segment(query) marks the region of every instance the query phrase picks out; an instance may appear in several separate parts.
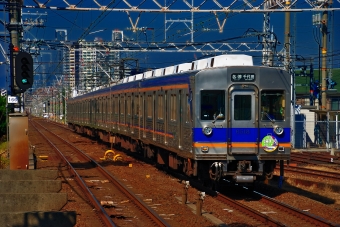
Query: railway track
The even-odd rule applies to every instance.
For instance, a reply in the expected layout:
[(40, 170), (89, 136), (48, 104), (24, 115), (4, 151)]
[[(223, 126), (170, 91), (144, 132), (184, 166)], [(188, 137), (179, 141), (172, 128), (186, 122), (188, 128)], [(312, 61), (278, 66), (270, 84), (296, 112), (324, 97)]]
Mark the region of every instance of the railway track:
[[(252, 204), (248, 204), (249, 200), (239, 202), (240, 198), (234, 198), (227, 195), (227, 196), (220, 194), (216, 195), (215, 193), (214, 198), (229, 207), (225, 209), (234, 209), (233, 214), (229, 214), (233, 216), (240, 215), (245, 222), (245, 223), (249, 223), (246, 220), (254, 219), (257, 226), (294, 226), (298, 223), (299, 226), (340, 226), (331, 222), (309, 213), (289, 206), (285, 204), (281, 204), (277, 201), (273, 201), (263, 195), (260, 199), (258, 195), (254, 195), (252, 199), (250, 199)], [(198, 191), (210, 191), (205, 188), (201, 188), (197, 187)], [(195, 183), (190, 182), (191, 185), (196, 187)], [(243, 194), (243, 198), (245, 194), (249, 194), (249, 192)], [(183, 180), (183, 178), (179, 177), (178, 178)], [(58, 123), (54, 125), (59, 126)], [(82, 168), (81, 165), (77, 167)]]
[(306, 226), (335, 226), (340, 227), (340, 225), (324, 219), (318, 216), (299, 209), (293, 207), (255, 191), (251, 192), (248, 188), (240, 188), (240, 186), (236, 186), (236, 192), (235, 189), (230, 193), (219, 193), (216, 195), (216, 199), (227, 205), (231, 209), (235, 209), (242, 213), (247, 214), (247, 216), (251, 217), (264, 224), (267, 226), (297, 226), (297, 225), (301, 227)]
[[(248, 206), (238, 202), (224, 195), (220, 194), (217, 197), (218, 200), (260, 221), (268, 226), (293, 226), (298, 223), (300, 227), (301, 226), (340, 226), (330, 222), (314, 215), (309, 214), (303, 211), (297, 209), (263, 195), (257, 194), (257, 196), (255, 191), (253, 197), (260, 196), (259, 203), (263, 203), (268, 211), (264, 211), (260, 212), (259, 211)], [(272, 215), (274, 214), (280, 214), (278, 215)], [(257, 205), (258, 207), (261, 205)]]
[[(301, 167), (293, 166), (285, 166), (284, 169), (285, 172), (293, 173), (298, 174), (302, 174), (307, 176), (310, 178), (319, 179), (320, 177), (324, 179), (333, 180), (338, 181), (336, 180), (340, 180), (340, 176), (339, 173), (326, 171), (319, 170)], [(279, 167), (276, 167), (275, 170), (278, 171), (279, 171)]]
[(304, 152), (302, 153), (291, 153), (291, 163), (309, 164), (314, 165), (324, 165), (329, 167), (340, 168), (340, 160), (338, 156), (331, 155), (327, 153), (328, 154), (321, 154), (309, 152)]
[[(182, 180), (189, 180), (191, 185), (200, 191), (203, 191), (210, 195), (227, 206), (226, 210), (243, 214), (246, 214), (247, 218), (252, 218), (257, 222), (257, 226), (296, 226), (297, 224), (301, 227), (306, 226), (306, 227), (315, 226), (333, 226), (340, 227), (340, 225), (324, 219), (321, 217), (293, 207), (262, 194), (255, 191), (252, 192), (248, 189), (243, 188), (239, 191), (240, 187), (236, 185), (237, 190), (227, 194), (221, 193), (217, 193), (214, 191), (201, 185), (201, 183), (194, 180), (190, 180), (185, 176), (170, 172), (174, 175)], [(234, 195), (241, 195), (241, 199), (236, 196)], [(254, 201), (251, 205), (248, 201)], [(244, 197), (248, 198), (245, 200), (242, 198)], [(222, 187), (220, 191), (224, 191)], [(243, 199), (243, 202), (238, 201)], [(228, 191), (228, 188), (224, 190)]]
[(116, 178), (90, 157), (67, 141), (62, 138), (35, 121), (30, 123), (53, 148), (63, 162), (67, 165), (69, 170), (74, 178), (82, 188), (87, 197), (90, 201), (105, 226), (123, 226), (127, 225), (127, 222), (133, 221), (138, 222), (138, 226), (169, 226), (166, 221), (151, 209), (143, 201)]

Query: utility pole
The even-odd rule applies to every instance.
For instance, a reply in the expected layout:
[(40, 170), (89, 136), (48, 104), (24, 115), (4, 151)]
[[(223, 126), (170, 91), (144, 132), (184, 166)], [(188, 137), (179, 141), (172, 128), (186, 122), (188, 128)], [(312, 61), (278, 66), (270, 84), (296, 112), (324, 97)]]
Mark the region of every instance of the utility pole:
[(285, 30), (284, 35), (285, 55), (286, 53), (285, 60), (285, 66), (287, 71), (291, 70), (290, 69), (290, 12), (285, 12)]
[[(29, 83), (28, 78), (31, 78), (33, 71), (32, 64), (33, 66), (33, 61), (30, 55), (24, 52), (20, 52), (20, 41), (22, 34), (21, 13), (21, 9), (23, 1), (19, 0), (8, 0), (7, 5), (9, 13), (9, 23), (7, 26), (10, 36), (9, 52), (10, 54), (10, 71), (11, 91), (11, 95), (18, 95), (19, 107), (19, 111), (15, 108), (11, 108), (11, 114), (9, 114), (8, 126), (9, 138), (10, 168), (11, 170), (20, 169), (29, 169), (29, 156), (28, 131), (28, 117), (25, 112), (20, 113), (22, 111), (21, 108), (22, 93), (27, 89), (26, 85)], [(18, 111), (19, 113), (13, 113)]]
[[(327, 84), (326, 80), (327, 76), (327, 25), (328, 15), (328, 11), (324, 11), (322, 17), (322, 22), (321, 20), (322, 26), (321, 30), (322, 32), (322, 49), (321, 54), (322, 52), (322, 69), (321, 67), (322, 74), (322, 78), (321, 95), (322, 99), (321, 100), (321, 106), (320, 110), (327, 110), (326, 97)], [(325, 8), (329, 7), (326, 4)]]
[[(9, 0), (7, 4), (9, 11), (9, 23), (7, 26), (10, 36), (9, 52), (10, 54), (10, 76), (11, 90), (10, 94), (12, 95), (19, 94), (20, 90), (15, 81), (15, 59), (20, 49), (19, 43), (20, 35), (22, 31), (22, 27), (20, 23), (21, 17), (21, 13), (20, 2), (22, 1), (14, 0)], [(10, 112), (14, 113), (14, 107)], [(18, 99), (20, 103), (21, 95)]]

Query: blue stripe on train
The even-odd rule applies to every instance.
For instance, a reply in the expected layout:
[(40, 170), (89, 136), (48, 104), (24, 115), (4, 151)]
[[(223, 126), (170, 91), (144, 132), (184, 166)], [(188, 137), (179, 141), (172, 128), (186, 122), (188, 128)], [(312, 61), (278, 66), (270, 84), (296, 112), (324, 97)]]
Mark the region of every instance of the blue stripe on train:
[(271, 134), (279, 141), (277, 142), (286, 143), (290, 142), (290, 128), (284, 128), (284, 132), (281, 136), (275, 135), (272, 128), (259, 128), (261, 129), (253, 128), (234, 128), (230, 129), (226, 128), (213, 128), (213, 133), (209, 136), (204, 135), (201, 128), (194, 128), (193, 131), (194, 135), (193, 138), (193, 142), (210, 142), (215, 143), (222, 142), (226, 142), (228, 137), (227, 135), (231, 132), (230, 136), (231, 142), (257, 142), (258, 135), (258, 130), (260, 131), (259, 142), (266, 136)]

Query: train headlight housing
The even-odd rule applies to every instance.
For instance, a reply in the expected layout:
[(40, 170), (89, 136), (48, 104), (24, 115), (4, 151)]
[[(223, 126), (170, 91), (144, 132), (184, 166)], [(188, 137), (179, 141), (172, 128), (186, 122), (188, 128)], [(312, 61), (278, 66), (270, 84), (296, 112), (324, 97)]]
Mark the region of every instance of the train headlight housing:
[(203, 128), (203, 133), (207, 136), (211, 135), (212, 133), (212, 128), (208, 126), (207, 126)]
[(282, 135), (284, 131), (284, 129), (282, 127), (278, 126), (274, 126), (274, 133), (277, 135)]

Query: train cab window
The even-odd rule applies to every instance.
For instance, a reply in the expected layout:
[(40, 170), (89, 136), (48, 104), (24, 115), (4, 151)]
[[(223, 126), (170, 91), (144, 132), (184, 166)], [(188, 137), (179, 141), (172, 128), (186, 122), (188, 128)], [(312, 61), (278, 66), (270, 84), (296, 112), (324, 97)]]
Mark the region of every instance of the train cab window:
[(202, 90), (201, 93), (201, 119), (204, 120), (215, 120), (218, 115), (223, 114), (216, 120), (224, 120), (225, 118), (225, 91), (223, 90)]
[(261, 105), (261, 119), (270, 121), (275, 120), (284, 120), (285, 114), (285, 98), (284, 91), (272, 90), (264, 90), (262, 91), (261, 92), (261, 101), (260, 99)]

